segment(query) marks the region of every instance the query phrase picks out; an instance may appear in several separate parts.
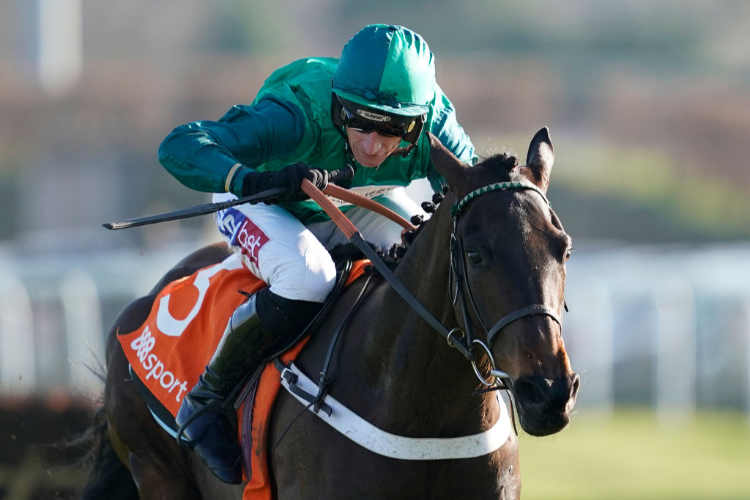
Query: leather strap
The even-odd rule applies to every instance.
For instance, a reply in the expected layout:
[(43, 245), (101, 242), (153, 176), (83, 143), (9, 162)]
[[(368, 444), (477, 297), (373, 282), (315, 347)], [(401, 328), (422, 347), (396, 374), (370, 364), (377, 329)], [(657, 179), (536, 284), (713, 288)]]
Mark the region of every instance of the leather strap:
[(506, 326), (517, 320), (528, 316), (537, 315), (545, 315), (549, 316), (557, 322), (561, 327), (561, 320), (554, 309), (542, 304), (535, 304), (515, 311), (503, 317), (492, 327), (488, 333), (487, 343), (491, 347), (494, 336)]
[(322, 191), (326, 194), (341, 200), (375, 212), (398, 224), (407, 230), (414, 230), (417, 228), (400, 216), (391, 210), (376, 202), (370, 199), (331, 183)]
[[(456, 348), (470, 361), (474, 361), (474, 356), (470, 346), (452, 331), (448, 331), (414, 296), (406, 287), (391, 271), (364, 239), (357, 229), (341, 211), (314, 185), (305, 178), (302, 183), (302, 190), (312, 198), (326, 212), (352, 243), (359, 248), (383, 277), (404, 300), (429, 324), (444, 337), (451, 346)], [(363, 203), (381, 205), (357, 194), (357, 198), (352, 197), (356, 204)], [(394, 217), (400, 217), (394, 213)]]
[[(418, 438), (395, 435), (376, 427), (355, 413), (330, 395), (325, 400), (332, 412), (321, 411), (314, 414), (349, 439), (361, 446), (381, 456), (403, 460), (443, 460), (466, 459), (485, 456), (501, 448), (512, 434), (512, 428), (507, 408), (498, 395), (499, 413), (497, 422), (487, 430), (474, 435), (445, 438)], [(282, 386), (304, 405), (309, 411), (313, 411), (313, 405), (304, 397), (290, 388), (287, 381), (293, 378), (298, 391), (307, 393), (308, 397), (316, 391), (316, 384), (305, 375), (293, 362), (287, 367), (282, 364), (275, 366), (282, 371)]]
[[(322, 208), (345, 235), (350, 239), (354, 234), (358, 232), (356, 228), (342, 212), (313, 184), (307, 179), (303, 179), (301, 186), (302, 191), (304, 192)], [(329, 184), (326, 190), (333, 185)]]

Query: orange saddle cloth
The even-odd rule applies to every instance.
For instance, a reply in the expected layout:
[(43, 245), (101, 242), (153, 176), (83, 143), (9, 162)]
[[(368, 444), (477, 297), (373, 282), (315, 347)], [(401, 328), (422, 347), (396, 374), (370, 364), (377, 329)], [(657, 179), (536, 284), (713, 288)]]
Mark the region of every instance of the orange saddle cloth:
[[(247, 297), (242, 293), (255, 293), (266, 285), (245, 268), (236, 256), (232, 255), (220, 263), (201, 269), (192, 275), (170, 283), (159, 293), (144, 324), (134, 332), (117, 335), (130, 365), (133, 377), (157, 422), (170, 434), (176, 435), (177, 426), (174, 420), (183, 398), (195, 384), (213, 355), (232, 313)], [(279, 373), (271, 362), (267, 364), (260, 376), (251, 381), (243, 392), (237, 413), (239, 438), (243, 448), (245, 478), (248, 482), (242, 500), (271, 500), (271, 493), (267, 461), (267, 424), (276, 396), (281, 386)], [(286, 365), (297, 357), (309, 337), (305, 337), (280, 357)], [(357, 261), (346, 282), (347, 286), (363, 274), (368, 261)]]

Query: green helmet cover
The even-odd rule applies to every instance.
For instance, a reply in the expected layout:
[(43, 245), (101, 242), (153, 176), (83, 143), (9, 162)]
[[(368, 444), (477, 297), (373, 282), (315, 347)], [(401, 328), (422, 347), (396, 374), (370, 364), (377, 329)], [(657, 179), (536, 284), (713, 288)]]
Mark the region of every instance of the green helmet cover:
[(420, 35), (404, 27), (390, 25), (377, 24), (367, 26), (354, 35), (344, 48), (332, 81), (334, 93), (347, 100), (392, 114), (407, 116), (419, 116), (429, 112), (429, 104), (434, 98), (436, 84), (434, 58), (427, 44)]

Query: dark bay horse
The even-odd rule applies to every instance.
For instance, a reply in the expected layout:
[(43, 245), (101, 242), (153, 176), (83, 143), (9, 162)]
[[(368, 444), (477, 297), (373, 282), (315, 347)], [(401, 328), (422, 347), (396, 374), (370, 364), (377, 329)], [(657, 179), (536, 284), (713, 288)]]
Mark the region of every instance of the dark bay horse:
[[(540, 436), (558, 432), (568, 424), (579, 386), (579, 378), (571, 369), (563, 342), (559, 316), (564, 306), (565, 266), (572, 244), (545, 198), (554, 157), (547, 128), (537, 132), (530, 145), (525, 166), (518, 166), (515, 158), (499, 154), (471, 168), (461, 163), (431, 135), (432, 162), (451, 187), (431, 219), (424, 224), (396, 271), (396, 276), (447, 329), (472, 327), (476, 340), (487, 343), (498, 368), (507, 373), (522, 428), (529, 434)], [(367, 297), (348, 323), (328, 376), (333, 380), (330, 395), (372, 424), (390, 433), (416, 438), (459, 437), (483, 432), (499, 419), (500, 410), (495, 392), (472, 393), (483, 387), (467, 359), (432, 329), (386, 282), (376, 277), (372, 279)], [(439, 460), (402, 460), (384, 457), (362, 448), (323, 422), (285, 391), (281, 391), (274, 412), (270, 433), (273, 490), (278, 499), (340, 498), (513, 499), (521, 497), (518, 443), (513, 433), (498, 450), (475, 458)], [(226, 248), (217, 245), (196, 252), (170, 271), (148, 296), (135, 301), (123, 312), (108, 335), (105, 398), (107, 432), (98, 464), (84, 498), (196, 499), (241, 498), (243, 488), (221, 483), (155, 423), (128, 374), (128, 364), (115, 333), (133, 331), (145, 320), (157, 292), (170, 281), (227, 257)], [(331, 339), (364, 284), (363, 279), (348, 288), (295, 363), (316, 381)], [(478, 371), (486, 378), (492, 365), (488, 356), (477, 350)], [(459, 283), (452, 279), (452, 242), (463, 273)], [(512, 187), (476, 191), (499, 183)], [(463, 289), (462, 300), (454, 300), (457, 288)], [(461, 199), (460, 213), (450, 209)]]

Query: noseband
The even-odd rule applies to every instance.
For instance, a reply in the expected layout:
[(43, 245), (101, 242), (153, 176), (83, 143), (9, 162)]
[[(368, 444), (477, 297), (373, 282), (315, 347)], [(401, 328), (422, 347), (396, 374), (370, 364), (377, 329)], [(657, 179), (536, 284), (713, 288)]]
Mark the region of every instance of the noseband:
[[(490, 348), (495, 337), (505, 327), (522, 318), (539, 315), (549, 316), (561, 326), (561, 318), (555, 309), (543, 304), (534, 304), (516, 310), (504, 316), (488, 329), (480, 315), (475, 303), (467, 277), (462, 239), (458, 232), (458, 221), (460, 213), (468, 202), (486, 193), (503, 190), (532, 190), (539, 194), (548, 206), (549, 202), (541, 190), (530, 181), (521, 181), (494, 183), (471, 192), (451, 207), (453, 226), (450, 241), (450, 267), (449, 292), (452, 296), (453, 307), (458, 303), (461, 309), (465, 331), (457, 328), (451, 331), (447, 338), (449, 345), (458, 348), (462, 353), (469, 352), (468, 358), (472, 363), (475, 373), (481, 382), (488, 386), (495, 385), (498, 378), (510, 379), (508, 375), (497, 369)], [(492, 369), (489, 380), (484, 378), (477, 367), (474, 346), (480, 347), (491, 361)], [(474, 337), (466, 303), (467, 299), (486, 334), (487, 344)]]

